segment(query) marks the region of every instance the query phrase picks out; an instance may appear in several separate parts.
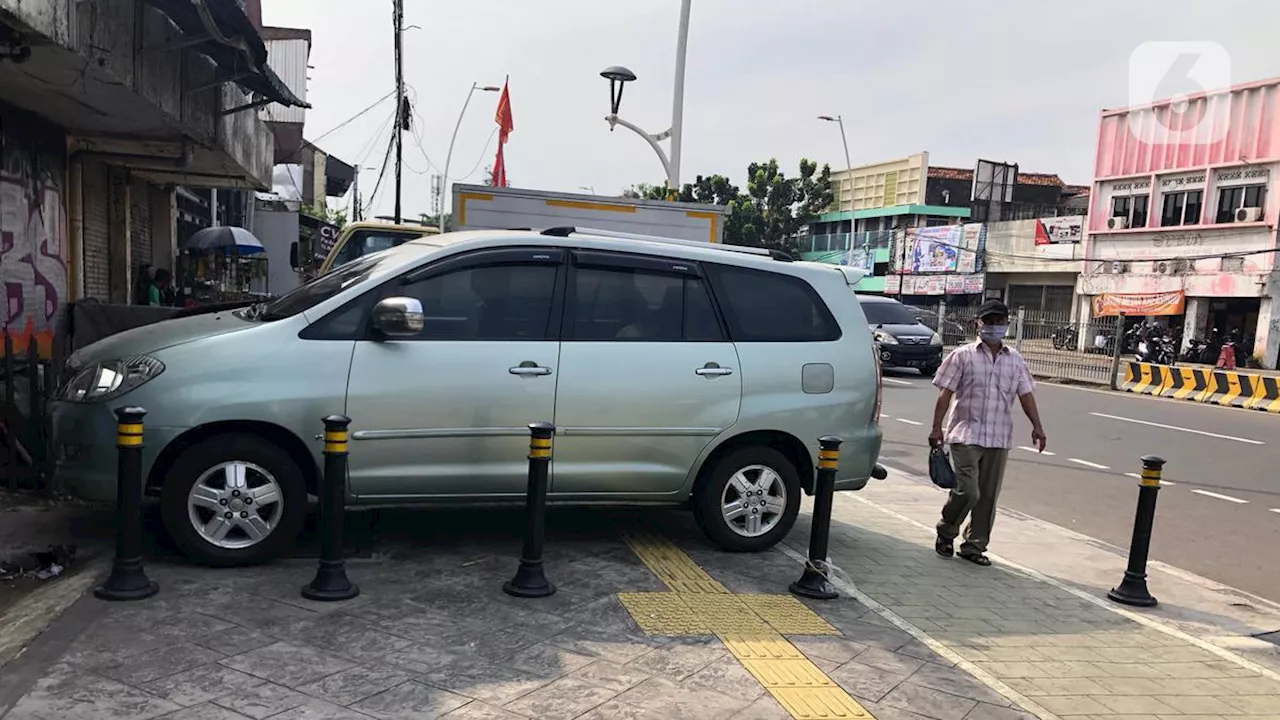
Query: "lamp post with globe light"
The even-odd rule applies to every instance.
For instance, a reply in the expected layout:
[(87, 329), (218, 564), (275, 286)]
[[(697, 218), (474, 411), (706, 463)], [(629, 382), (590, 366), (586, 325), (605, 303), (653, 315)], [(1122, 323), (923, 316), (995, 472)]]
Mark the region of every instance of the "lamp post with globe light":
[[(623, 89), (626, 83), (636, 80), (636, 75), (627, 68), (620, 66), (611, 66), (602, 71), (600, 75), (610, 82), (611, 112), (605, 118), (611, 130), (618, 125), (628, 128), (646, 140), (658, 156), (666, 174), (669, 197), (679, 192), (686, 57), (691, 0), (682, 0), (677, 39), (672, 117), (671, 128), (658, 134), (650, 134), (634, 124), (622, 119), (618, 115)], [(671, 151), (669, 156), (659, 143), (669, 138), (671, 143)]]

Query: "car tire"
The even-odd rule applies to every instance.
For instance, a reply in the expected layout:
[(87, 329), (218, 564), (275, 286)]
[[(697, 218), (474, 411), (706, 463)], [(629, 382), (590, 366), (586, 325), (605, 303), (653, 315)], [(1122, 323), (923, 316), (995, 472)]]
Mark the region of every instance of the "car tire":
[[(710, 540), (725, 550), (733, 552), (760, 552), (772, 547), (785, 537), (795, 523), (800, 503), (800, 479), (796, 468), (783, 454), (772, 448), (764, 446), (750, 446), (733, 451), (714, 464), (699, 487), (694, 498), (694, 513), (699, 526)], [(737, 509), (760, 511), (752, 514), (761, 518), (761, 525), (753, 531), (748, 525), (745, 513), (735, 520), (728, 518), (724, 509), (726, 502), (747, 500)], [(764, 490), (764, 495), (754, 495), (748, 500), (738, 488), (745, 482), (748, 490)], [(785, 503), (778, 509), (779, 500)]]
[(928, 366), (920, 369), (920, 374), (925, 377), (933, 377), (937, 372), (940, 366)]
[[(301, 530), (307, 510), (307, 490), (302, 470), (290, 455), (277, 445), (258, 436), (245, 433), (229, 433), (206, 438), (182, 450), (169, 470), (161, 491), (161, 510), (165, 527), (179, 549), (193, 562), (214, 567), (227, 567), (257, 564), (273, 559), (290, 547)], [(215, 516), (224, 516), (231, 512), (232, 519), (227, 523), (214, 522)], [(197, 496), (192, 490), (199, 481), (203, 489)], [(252, 503), (255, 496), (262, 500), (255, 507)], [(221, 530), (223, 535), (220, 541), (213, 540)], [(202, 523), (205, 530), (196, 528), (197, 521)]]

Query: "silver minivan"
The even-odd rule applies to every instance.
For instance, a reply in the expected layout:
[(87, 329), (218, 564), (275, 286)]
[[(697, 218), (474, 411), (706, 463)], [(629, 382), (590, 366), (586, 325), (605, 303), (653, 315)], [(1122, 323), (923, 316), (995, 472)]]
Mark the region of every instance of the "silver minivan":
[(843, 437), (837, 490), (860, 490), (872, 474), (881, 444), (879, 366), (866, 320), (853, 291), (861, 270), (773, 258), (767, 251), (561, 228), (544, 231), (470, 232), (428, 236), (354, 261), (273, 301), (238, 310), (183, 317), (123, 332), (77, 351), (69, 360), (53, 411), (58, 474), (65, 487), (87, 499), (112, 500), (115, 493), (115, 408), (127, 405), (145, 408), (144, 476), (147, 492), (159, 497), (164, 525), (183, 552), (200, 563), (223, 566), (266, 561), (294, 541), (320, 480), (322, 416), (340, 412), (352, 418), (347, 499), (352, 508), (417, 503), (521, 502), (525, 492), (529, 422), (549, 421), (557, 426), (550, 484), (551, 502), (690, 506), (710, 539), (730, 551), (759, 551), (773, 546), (793, 527), (803, 491), (811, 492), (819, 435)]

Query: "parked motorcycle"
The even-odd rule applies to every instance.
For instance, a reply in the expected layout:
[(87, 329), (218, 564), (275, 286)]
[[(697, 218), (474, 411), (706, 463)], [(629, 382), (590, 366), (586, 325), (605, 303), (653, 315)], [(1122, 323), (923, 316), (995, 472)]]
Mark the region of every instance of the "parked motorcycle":
[(1166, 328), (1152, 324), (1144, 327), (1138, 336), (1136, 352), (1136, 356), (1139, 361), (1164, 365), (1175, 365), (1177, 358), (1177, 348), (1173, 332)]
[(1053, 347), (1057, 350), (1065, 350), (1069, 349), (1074, 350), (1077, 344), (1077, 333), (1074, 327), (1070, 326), (1064, 326), (1055, 330), (1051, 336)]

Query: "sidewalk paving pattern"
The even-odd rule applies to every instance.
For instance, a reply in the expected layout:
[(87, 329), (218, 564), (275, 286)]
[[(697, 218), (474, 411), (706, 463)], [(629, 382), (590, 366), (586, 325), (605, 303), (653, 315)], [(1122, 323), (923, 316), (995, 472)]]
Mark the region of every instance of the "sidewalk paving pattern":
[(11, 709), (5, 720), (191, 720), (401, 718), (772, 719), (794, 716), (716, 635), (673, 637), (648, 635), (627, 612), (636, 596), (676, 595), (688, 607), (690, 593), (663, 570), (684, 557), (720, 599), (691, 601), (732, 604), (774, 642), (799, 650), (801, 658), (878, 720), (1020, 720), (1033, 717), (1134, 719), (1280, 718), (1280, 682), (1006, 567), (980, 568), (933, 556), (929, 535), (908, 521), (848, 499), (836, 504), (831, 557), (889, 619), (846, 597), (827, 602), (803, 602), (816, 616), (798, 610), (797, 601), (776, 599), (801, 570), (795, 556), (807, 540), (807, 513), (784, 549), (757, 554), (730, 554), (708, 547), (686, 513), (643, 511), (647, 529), (660, 530), (666, 541), (636, 535), (634, 550), (618, 530), (635, 526), (636, 510), (555, 509), (549, 519), (547, 574), (560, 590), (550, 598), (520, 601), (499, 591), (516, 566), (520, 523), (518, 510), (383, 511), (374, 559), (352, 562), (349, 571), (364, 593), (350, 603), (324, 604), (303, 600), (297, 590), (314, 568), (310, 561), (286, 561), (263, 567), (216, 571), (157, 560), (149, 569), (162, 588), (160, 595), (141, 603), (103, 604), (87, 596), (79, 606), (97, 616)]

